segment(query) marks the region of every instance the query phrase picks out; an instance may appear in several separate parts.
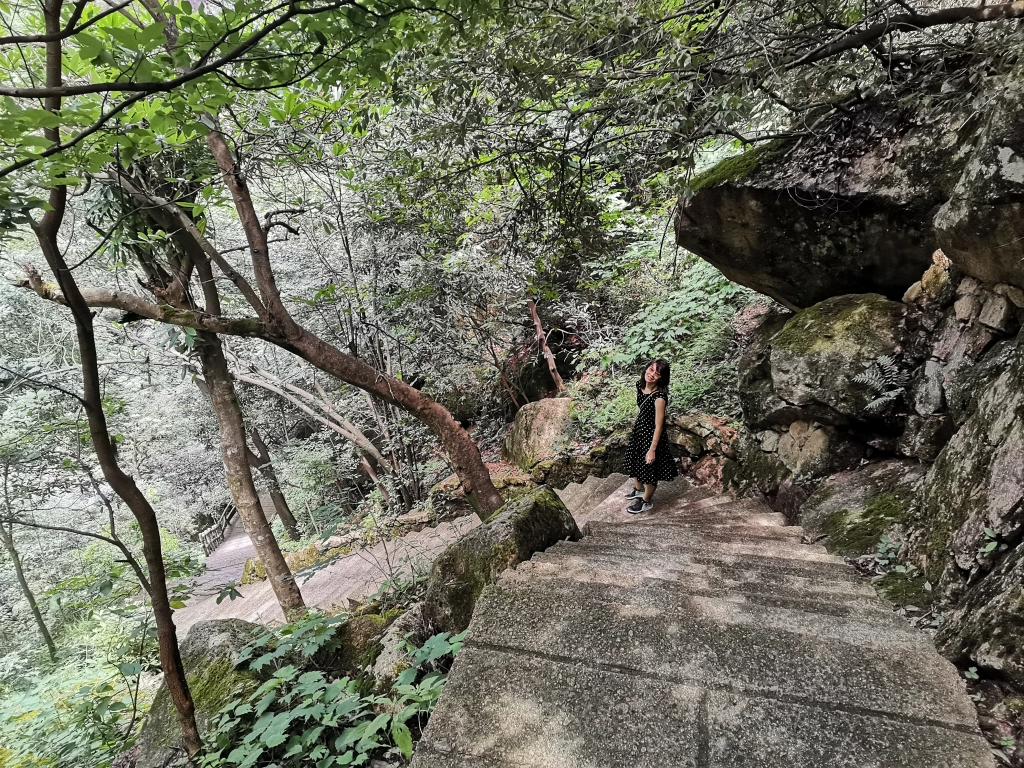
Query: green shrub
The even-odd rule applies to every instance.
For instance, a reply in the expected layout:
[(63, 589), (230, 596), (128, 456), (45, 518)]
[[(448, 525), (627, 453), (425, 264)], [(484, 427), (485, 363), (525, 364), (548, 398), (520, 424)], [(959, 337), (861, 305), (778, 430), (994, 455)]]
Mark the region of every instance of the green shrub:
[(198, 764), (203, 768), (271, 766), (286, 768), (362, 765), (377, 757), (401, 755), (408, 758), (442, 690), (451, 660), (461, 647), (462, 635), (451, 637), (446, 633), (432, 637), (419, 649), (409, 647), (413, 664), (399, 675), (388, 694), (378, 696), (367, 692), (373, 687), (367, 679), (343, 677), (335, 679), (311, 665), (315, 657), (338, 644), (337, 631), (345, 617), (314, 617), (267, 632), (243, 656), (251, 657), (253, 668), (292, 661), (275, 670), (272, 677), (249, 697), (231, 702), (214, 718), (204, 740), (206, 745)]

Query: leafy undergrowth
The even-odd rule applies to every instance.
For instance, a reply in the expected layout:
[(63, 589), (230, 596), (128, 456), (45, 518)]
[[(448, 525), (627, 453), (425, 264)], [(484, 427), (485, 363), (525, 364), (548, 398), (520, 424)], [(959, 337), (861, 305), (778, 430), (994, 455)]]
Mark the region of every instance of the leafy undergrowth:
[(646, 305), (633, 315), (622, 337), (606, 345), (589, 350), (584, 357), (591, 365), (569, 388), (574, 404), (571, 415), (580, 439), (603, 436), (632, 425), (636, 415), (635, 384), (644, 365), (653, 358), (665, 358), (671, 365), (670, 404), (674, 414), (705, 410), (726, 418), (739, 414), (736, 374), (738, 347), (732, 321), (739, 311), (760, 300), (754, 293), (730, 281), (708, 263), (695, 258), (685, 268), (676, 289), (650, 299)]
[(199, 764), (203, 768), (252, 768), (258, 766), (285, 768), (367, 765), (374, 758), (401, 764), (412, 756), (413, 747), (439, 697), (455, 654), (461, 649), (462, 635), (452, 637), (446, 633), (430, 637), (420, 648), (407, 644), (410, 664), (384, 693), (374, 693), (374, 680), (366, 668), (357, 676), (333, 676), (326, 661), (339, 646), (338, 628), (347, 617), (316, 617), (284, 626), (264, 635), (242, 655), (251, 659), (250, 668), (258, 671), (276, 667), (271, 677), (249, 696), (231, 701), (211, 722)]

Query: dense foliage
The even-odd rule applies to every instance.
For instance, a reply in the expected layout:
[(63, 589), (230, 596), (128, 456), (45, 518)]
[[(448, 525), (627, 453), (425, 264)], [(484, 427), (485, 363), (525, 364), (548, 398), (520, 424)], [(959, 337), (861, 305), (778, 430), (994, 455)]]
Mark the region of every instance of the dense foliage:
[[(962, 9), (846, 0), (715, 3), (645, 0), (635, 3), (372, 0), (121, 3), (0, 1), (0, 292), (0, 704), (0, 766), (44, 766), (43, 751), (68, 767), (104, 766), (135, 737), (158, 667), (141, 528), (105, 479), (83, 399), (82, 349), (54, 280), (71, 278), (91, 297), (104, 414), (116, 458), (157, 512), (173, 607), (188, 603), (188, 578), (202, 565), (198, 537), (232, 503), (220, 450), (225, 434), (210, 405), (203, 356), (219, 333), (250, 442), (263, 506), (277, 487), (299, 522), (288, 548), (299, 550), (335, 531), (430, 508), (429, 488), (462, 466), (442, 438), (410, 409), (295, 352), (298, 328), (395, 387), (403, 385), (438, 402), (490, 461), (516, 409), (559, 388), (553, 372), (567, 381), (579, 438), (596, 439), (630, 422), (635, 374), (646, 359), (660, 355), (673, 363), (672, 407), (735, 417), (733, 314), (755, 298), (671, 243), (671, 214), (703, 168), (751, 143), (775, 137), (795, 141), (872, 99), (896, 112), (913, 104), (937, 111), (970, 95), (980, 79), (1010, 67), (1019, 4)], [(441, 686), (437, 659), (426, 658), (388, 696), (367, 698), (356, 682), (283, 665), (256, 701), (240, 701), (219, 719), (205, 758), (208, 765), (302, 764), (298, 755), (330, 755), (354, 765), (393, 746), (402, 755)], [(37, 242), (44, 216), (61, 212), (53, 237), (69, 269), (48, 269)], [(274, 289), (293, 329), (290, 337), (271, 310)], [(875, 386), (882, 407), (892, 390), (881, 367)], [(224, 749), (244, 733), (245, 749)]]

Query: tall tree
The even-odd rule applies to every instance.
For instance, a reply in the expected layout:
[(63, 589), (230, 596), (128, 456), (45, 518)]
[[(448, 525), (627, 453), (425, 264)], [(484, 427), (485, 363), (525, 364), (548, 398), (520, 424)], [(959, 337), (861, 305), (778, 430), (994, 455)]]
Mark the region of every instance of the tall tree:
[[(120, 469), (113, 446), (114, 442), (106, 423), (91, 309), (79, 289), (60, 247), (59, 234), (67, 207), (68, 192), (66, 183), (58, 183), (49, 192), (46, 212), (31, 224), (39, 245), (75, 322), (83, 379), (82, 403), (87, 417), (92, 445), (106, 481), (131, 510), (138, 523), (143, 540), (143, 552), (147, 567), (151, 601), (158, 633), (161, 665), (172, 700), (176, 708), (186, 750), (191, 755), (199, 751), (201, 744), (195, 717), (194, 706), (182, 664), (167, 587), (159, 525), (152, 506), (131, 477)], [(43, 6), (45, 33), (45, 85), (50, 90), (43, 102), (45, 112), (57, 120), (43, 129), (44, 138), (52, 145), (60, 145), (59, 114), (61, 109), (63, 80), (63, 54), (61, 40), (64, 29), (62, 18), (63, 0), (46, 0)]]

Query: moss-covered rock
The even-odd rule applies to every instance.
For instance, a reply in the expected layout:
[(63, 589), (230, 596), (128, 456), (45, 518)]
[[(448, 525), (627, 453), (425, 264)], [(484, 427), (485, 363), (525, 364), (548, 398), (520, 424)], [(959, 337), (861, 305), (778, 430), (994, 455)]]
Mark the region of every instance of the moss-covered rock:
[(910, 461), (890, 460), (851, 471), (837, 473), (821, 482), (800, 509), (797, 518), (809, 540), (818, 540), (827, 536), (826, 546), (843, 554), (865, 554), (875, 551), (881, 536), (903, 520), (916, 504), (925, 470), (921, 465)]
[(907, 306), (876, 294), (835, 297), (797, 313), (770, 341), (771, 382), (775, 395), (788, 406), (798, 408), (805, 418), (842, 426), (856, 420), (870, 420), (874, 416), (865, 408), (878, 394), (853, 380), (882, 357), (899, 355), (906, 335), (905, 319)]
[(373, 664), (381, 648), (380, 639), (389, 627), (403, 612), (399, 609), (394, 609), (381, 613), (366, 613), (352, 616), (339, 627), (337, 636), (340, 642), (330, 661), (330, 667), (338, 673), (351, 676), (357, 674), (366, 667)]
[(581, 534), (572, 516), (558, 497), (549, 487), (543, 486), (502, 506), (490, 519), (445, 550), (435, 563), (430, 577), (424, 602), (424, 619), (434, 627), (442, 631), (461, 632), (468, 627), (477, 600), (484, 587), (497, 579), (501, 572), (530, 558), (535, 552), (542, 551), (560, 540), (579, 540)]
[[(202, 621), (194, 625), (181, 645), (181, 658), (195, 707), (197, 725), (202, 733), (211, 717), (232, 700), (250, 695), (266, 678), (254, 672), (236, 669), (241, 650), (252, 641), (259, 626), (237, 619)], [(166, 685), (161, 684), (137, 741), (138, 753), (135, 764), (139, 768), (167, 768), (187, 765), (187, 760), (181, 746), (181, 733), (176, 712)]]
[(525, 471), (530, 471), (532, 467), (540, 461), (554, 457), (559, 451), (560, 444), (567, 441), (571, 402), (568, 398), (543, 399), (524, 405), (517, 413), (513, 427), (505, 441), (502, 452), (502, 458), (509, 463)]
[(842, 509), (831, 516), (825, 524), (824, 529), (827, 536), (827, 548), (831, 551), (845, 555), (854, 555), (867, 554), (876, 550), (884, 534), (905, 519), (909, 511), (905, 503), (901, 502), (894, 494), (886, 493), (870, 499), (863, 510)]
[(968, 161), (964, 138), (955, 128), (974, 114), (984, 124), (994, 90), (972, 106), (963, 105), (942, 119), (917, 119), (887, 95), (861, 105), (853, 112), (831, 116), (814, 133), (821, 138), (748, 152), (725, 161), (694, 179), (691, 198), (683, 198), (676, 219), (676, 242), (718, 267), (729, 278), (772, 297), (792, 309), (804, 308), (836, 295), (874, 292), (897, 300), (921, 276), (938, 244), (933, 221), (938, 210), (949, 197)]
[(882, 595), (898, 606), (913, 606), (922, 610), (930, 607), (934, 600), (934, 594), (927, 586), (927, 579), (921, 572), (909, 570), (901, 571), (892, 570), (875, 580), (875, 586)]

